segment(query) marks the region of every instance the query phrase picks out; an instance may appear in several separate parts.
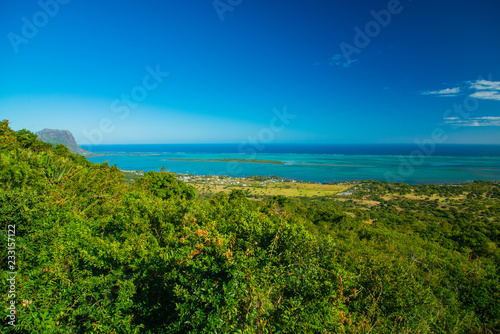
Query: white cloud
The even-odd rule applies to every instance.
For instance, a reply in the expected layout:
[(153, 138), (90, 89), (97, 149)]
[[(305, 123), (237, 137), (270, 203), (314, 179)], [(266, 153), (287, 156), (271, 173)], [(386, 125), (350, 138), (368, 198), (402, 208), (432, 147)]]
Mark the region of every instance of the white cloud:
[(465, 119), (460, 119), (457, 117), (453, 117), (445, 118), (444, 121), (446, 125), (460, 126), (473, 127), (496, 126), (500, 126), (500, 117), (492, 116), (485, 116), (483, 117), (477, 117)]
[(425, 91), (420, 94), (425, 95), (431, 95), (448, 96), (446, 97), (453, 96), (457, 96), (457, 94), (461, 91), (460, 87), (455, 87), (457, 88), (447, 88), (442, 90), (436, 91)]
[(495, 100), (500, 101), (500, 81), (492, 81), (482, 79), (484, 80), (469, 81), (463, 82), (460, 87), (450, 88), (434, 91), (424, 91), (419, 93), (422, 95), (431, 95), (443, 97), (452, 97), (460, 95), (468, 95), (473, 98), (477, 99), (490, 100)]
[(471, 97), (479, 99), (494, 100), (500, 100), (500, 91), (479, 91), (481, 92), (477, 92), (470, 95)]
[(470, 84), (472, 89), (481, 90), (493, 90), (500, 91), (500, 81), (499, 81), (478, 80), (474, 82), (470, 82)]
[(488, 100), (496, 100), (500, 101), (500, 81), (478, 80), (474, 82), (469, 82), (471, 88), (477, 91), (469, 96), (474, 98)]

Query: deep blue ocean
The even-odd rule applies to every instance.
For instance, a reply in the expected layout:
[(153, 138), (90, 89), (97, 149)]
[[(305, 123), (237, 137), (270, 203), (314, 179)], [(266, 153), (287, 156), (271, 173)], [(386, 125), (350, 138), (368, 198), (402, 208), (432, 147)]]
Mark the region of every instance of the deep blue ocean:
[[(94, 153), (110, 153), (110, 155), (89, 158), (90, 161), (101, 163), (106, 161), (111, 165), (117, 165), (119, 169), (129, 170), (158, 171), (163, 167), (172, 172), (202, 175), (228, 175), (236, 177), (243, 177), (255, 175), (285, 177), (283, 178), (320, 182), (334, 182), (358, 180), (374, 180), (400, 182), (411, 184), (431, 183), (436, 184), (469, 182), (475, 180), (500, 180), (500, 145), (454, 145), (378, 144), (362, 145), (358, 144), (346, 145), (274, 144), (259, 145), (255, 144), (153, 144), (149, 145), (109, 145), (81, 146)], [(284, 164), (194, 161), (172, 161), (167, 159), (252, 159), (282, 161)]]

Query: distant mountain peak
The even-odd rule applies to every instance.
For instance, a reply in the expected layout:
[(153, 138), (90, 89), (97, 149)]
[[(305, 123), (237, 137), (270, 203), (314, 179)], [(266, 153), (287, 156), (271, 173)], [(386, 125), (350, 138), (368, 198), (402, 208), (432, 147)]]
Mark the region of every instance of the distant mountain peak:
[(60, 144), (64, 145), (72, 152), (81, 155), (86, 156), (90, 156), (94, 154), (90, 152), (81, 148), (76, 142), (73, 135), (70, 131), (66, 130), (48, 129), (44, 129), (35, 133), (38, 137), (38, 139), (44, 142), (54, 145)]

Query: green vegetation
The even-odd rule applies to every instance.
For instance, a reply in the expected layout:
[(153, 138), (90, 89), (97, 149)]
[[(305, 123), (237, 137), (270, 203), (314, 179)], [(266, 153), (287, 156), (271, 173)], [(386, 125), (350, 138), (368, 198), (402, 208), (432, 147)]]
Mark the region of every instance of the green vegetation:
[[(500, 308), (500, 186), (498, 182), (474, 182), (462, 185), (422, 186), (366, 181), (351, 185), (351, 194), (340, 197), (304, 197), (268, 196), (259, 201), (249, 201), (241, 189), (200, 197), (194, 188), (167, 172), (150, 172), (129, 185), (117, 167), (92, 163), (61, 145), (53, 146), (39, 141), (28, 131), (13, 132), (5, 121), (0, 123), (0, 215), (1, 219), (0, 252), (3, 261), (0, 317), (4, 320), (3, 333), (498, 333)], [(7, 308), (7, 232), (9, 224), (16, 226), (16, 328), (6, 325)]]
[(135, 181), (145, 175), (143, 171), (135, 171), (125, 170), (121, 170), (121, 171), (125, 178), (125, 183), (129, 184), (130, 185), (134, 183)]
[(164, 159), (164, 161), (191, 161), (212, 162), (227, 162), (246, 163), (251, 163), (272, 164), (284, 164), (284, 162), (272, 160), (247, 159), (241, 159), (230, 158), (226, 159)]

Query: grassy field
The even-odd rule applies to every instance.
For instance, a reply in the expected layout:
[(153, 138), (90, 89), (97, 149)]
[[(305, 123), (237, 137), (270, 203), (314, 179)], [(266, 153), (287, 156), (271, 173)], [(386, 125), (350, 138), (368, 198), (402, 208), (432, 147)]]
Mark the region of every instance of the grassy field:
[(233, 190), (238, 189), (243, 190), (249, 196), (255, 196), (259, 197), (283, 195), (284, 196), (293, 197), (334, 196), (352, 187), (352, 185), (335, 185), (317, 184), (303, 183), (283, 182), (267, 184), (263, 185), (262, 182), (256, 182), (246, 181), (245, 185), (232, 185), (214, 184), (198, 182), (190, 182), (189, 184), (193, 186), (198, 190), (200, 194), (212, 194), (220, 192), (224, 192), (229, 193)]

